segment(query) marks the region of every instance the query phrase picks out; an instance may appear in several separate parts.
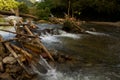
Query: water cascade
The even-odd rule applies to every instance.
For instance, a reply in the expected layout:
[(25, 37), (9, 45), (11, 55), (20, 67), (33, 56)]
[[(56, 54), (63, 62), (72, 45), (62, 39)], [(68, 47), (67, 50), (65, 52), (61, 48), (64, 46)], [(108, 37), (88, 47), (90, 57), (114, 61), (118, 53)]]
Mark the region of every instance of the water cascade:
[[(119, 76), (120, 72), (120, 67), (115, 67), (117, 66), (113, 65), (118, 63), (116, 62), (119, 61), (119, 57), (120, 49), (119, 51), (120, 43), (119, 41), (120, 39), (119, 37), (112, 37), (111, 34), (114, 33), (114, 35), (118, 35), (120, 34), (111, 31), (105, 32), (97, 32), (87, 31), (85, 32), (89, 34), (79, 34), (69, 33), (64, 31), (60, 29), (61, 27), (60, 25), (50, 24), (39, 24), (38, 26), (39, 28), (35, 31), (36, 35), (38, 33), (40, 37), (43, 44), (49, 49), (54, 49), (58, 52), (60, 52), (66, 54), (75, 56), (77, 58), (81, 59), (81, 62), (79, 63), (86, 62), (83, 64), (76, 64), (78, 65), (64, 63), (60, 63), (55, 66), (55, 68), (51, 67), (43, 57), (41, 55), (38, 62), (32, 65), (31, 65), (33, 73), (37, 73), (38, 75), (38, 80), (120, 80)], [(7, 37), (14, 37), (14, 35), (9, 33), (0, 32), (1, 36), (2, 34), (7, 40)], [(14, 31), (14, 28), (7, 28), (7, 30), (10, 29), (8, 30)], [(107, 64), (109, 66), (104, 66)], [(111, 63), (115, 63), (113, 64)], [(113, 67), (110, 67), (111, 66)]]

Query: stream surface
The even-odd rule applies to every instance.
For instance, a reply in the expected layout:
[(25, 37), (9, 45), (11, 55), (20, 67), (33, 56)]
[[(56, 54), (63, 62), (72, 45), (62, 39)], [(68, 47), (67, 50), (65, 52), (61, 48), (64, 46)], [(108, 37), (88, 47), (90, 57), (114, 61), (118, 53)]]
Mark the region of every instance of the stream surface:
[[(71, 63), (70, 64), (66, 63), (59, 63), (57, 64), (55, 69), (53, 69), (53, 71), (47, 74), (53, 73), (51, 74), (56, 76), (43, 77), (42, 79), (41, 77), (37, 80), (120, 80), (120, 29), (119, 27), (107, 26), (103, 26), (92, 24), (86, 24), (82, 26), (87, 29), (91, 28), (95, 28), (97, 32), (93, 32), (88, 30), (85, 32), (88, 34), (78, 34), (68, 33), (59, 29), (63, 27), (61, 25), (51, 24), (38, 24), (39, 28), (38, 27), (37, 32), (40, 32), (41, 30), (48, 29), (52, 29), (53, 31), (52, 33), (47, 31), (42, 33), (39, 34), (41, 34), (40, 38), (43, 43), (48, 49), (56, 51), (55, 52), (55, 54), (60, 53), (67, 55), (70, 55), (78, 59), (79, 62), (75, 64)], [(7, 33), (0, 31), (0, 34), (4, 36), (5, 39), (12, 37), (16, 36), (15, 35), (8, 33)], [(10, 27), (4, 28), (6, 27), (1, 27), (1, 28), (9, 30), (14, 31), (14, 28)]]

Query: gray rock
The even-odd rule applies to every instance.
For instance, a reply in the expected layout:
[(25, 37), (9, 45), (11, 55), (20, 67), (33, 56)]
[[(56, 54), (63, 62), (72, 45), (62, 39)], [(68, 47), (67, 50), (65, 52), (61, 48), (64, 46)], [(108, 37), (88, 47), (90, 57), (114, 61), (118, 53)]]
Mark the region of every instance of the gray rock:
[(8, 56), (3, 59), (3, 63), (8, 64), (12, 64), (16, 63), (16, 59), (14, 57)]

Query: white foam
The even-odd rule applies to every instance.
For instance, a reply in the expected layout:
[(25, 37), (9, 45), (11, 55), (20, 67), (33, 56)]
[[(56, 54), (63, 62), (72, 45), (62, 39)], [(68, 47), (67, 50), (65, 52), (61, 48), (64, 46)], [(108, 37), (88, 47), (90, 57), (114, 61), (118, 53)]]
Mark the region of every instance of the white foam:
[(64, 31), (60, 30), (59, 29), (60, 36), (63, 37), (67, 37), (75, 39), (79, 39), (80, 38), (80, 34), (68, 33)]
[(42, 56), (40, 56), (39, 64), (41, 64), (47, 71), (47, 73), (43, 73), (39, 72), (35, 66), (33, 65), (31, 65), (34, 72), (38, 74), (39, 76), (43, 77), (47, 80), (58, 80), (56, 74), (57, 76), (56, 69), (52, 68)]
[[(5, 39), (6, 39), (12, 38), (16, 35), (8, 32), (2, 31), (0, 31), (0, 36), (1, 34), (4, 38)], [(2, 29), (14, 32), (15, 31), (14, 27), (0, 27), (0, 29)]]
[(110, 36), (108, 34), (97, 32), (89, 31), (85, 31), (86, 33), (94, 35), (101, 35)]
[(51, 36), (45, 36), (47, 35), (43, 36), (40, 36), (42, 42), (50, 43), (55, 42), (60, 42), (60, 41), (57, 37), (53, 36), (49, 35)]

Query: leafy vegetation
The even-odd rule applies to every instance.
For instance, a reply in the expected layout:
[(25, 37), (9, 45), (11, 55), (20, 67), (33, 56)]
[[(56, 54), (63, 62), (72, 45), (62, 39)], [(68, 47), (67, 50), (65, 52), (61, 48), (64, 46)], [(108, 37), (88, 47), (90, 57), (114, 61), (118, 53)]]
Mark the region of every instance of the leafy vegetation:
[(23, 13), (29, 13), (29, 9), (27, 5), (23, 2), (22, 1), (18, 7), (20, 12)]
[(88, 17), (92, 19), (102, 18), (110, 20), (119, 19), (120, 13), (119, 15), (120, 11), (120, 1), (118, 0), (53, 0), (55, 1), (51, 0), (44, 0), (44, 2), (41, 2), (37, 4), (37, 9), (43, 8), (44, 10), (46, 6), (47, 7), (50, 9), (51, 13), (58, 17), (63, 17), (65, 13), (66, 14), (70, 14), (70, 16), (73, 16), (79, 19), (79, 18), (84, 17), (82, 18), (86, 18)]
[(37, 16), (41, 19), (48, 19), (49, 15), (52, 14), (57, 17), (64, 17), (65, 14), (67, 14), (71, 17), (73, 17), (73, 16), (77, 18), (78, 19), (93, 19), (91, 20), (97, 19), (101, 20), (102, 18), (107, 20), (118, 20), (120, 19), (119, 15), (120, 17), (120, 1), (118, 0), (42, 0), (39, 2), (34, 1), (36, 0), (0, 0), (0, 10), (10, 10), (12, 8), (16, 8), (18, 7), (20, 11), (20, 12), (25, 13), (29, 13)]
[(13, 9), (18, 7), (19, 3), (17, 1), (13, 0), (0, 0), (0, 10), (8, 10)]

